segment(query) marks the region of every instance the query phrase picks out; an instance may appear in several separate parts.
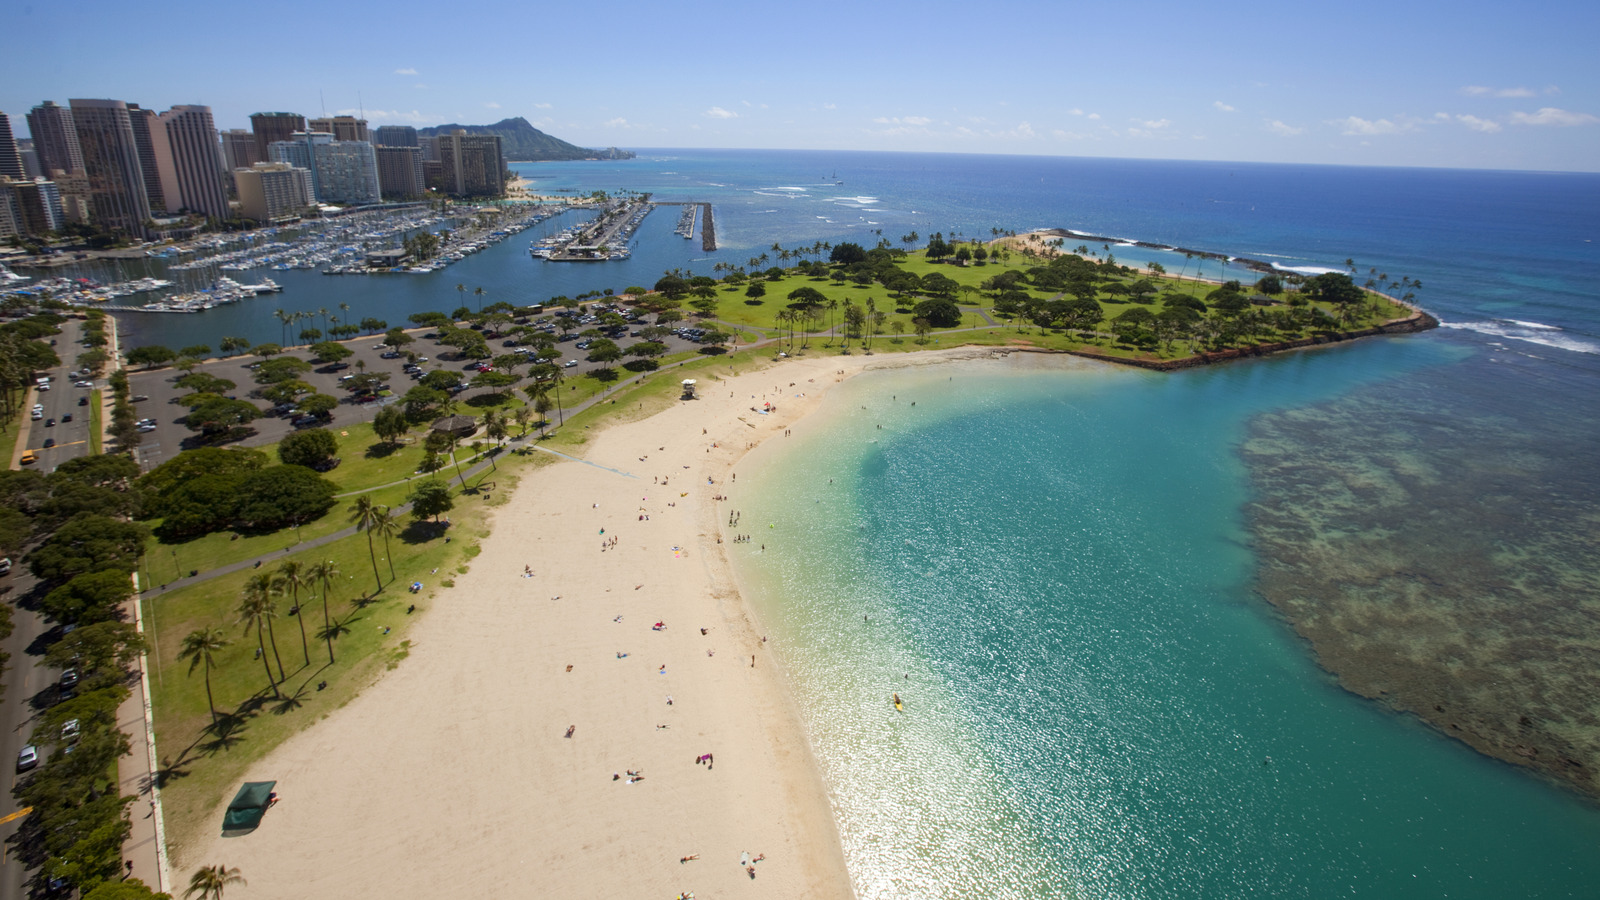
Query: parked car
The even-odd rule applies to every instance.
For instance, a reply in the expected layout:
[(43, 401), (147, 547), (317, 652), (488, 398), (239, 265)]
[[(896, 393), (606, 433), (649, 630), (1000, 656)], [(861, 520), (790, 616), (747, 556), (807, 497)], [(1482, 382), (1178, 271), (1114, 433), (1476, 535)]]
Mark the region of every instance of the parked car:
[(61, 422), (65, 423), (73, 421), (73, 415), (69, 413), (65, 414), (61, 418)]
[(6, 575), (10, 573), (12, 568), (12, 561), (8, 558), (0, 558), (0, 576)]
[(73, 688), (79, 683), (80, 675), (76, 668), (68, 668), (62, 672), (59, 683), (61, 688), (65, 690)]
[(84, 380), (76, 381), (74, 386), (81, 388), (91, 388), (94, 386), (92, 381)]
[(19, 751), (16, 768), (19, 773), (30, 770), (37, 766), (38, 762), (38, 753), (37, 748), (33, 745), (27, 745)]
[(380, 354), (381, 359), (395, 359), (400, 358), (401, 354), (398, 352), (392, 350)]
[(69, 743), (76, 741), (80, 735), (80, 723), (78, 719), (72, 719), (63, 724), (60, 734), (62, 741)]
[(52, 427), (56, 425), (56, 418), (50, 418), (46, 420), (45, 425), (47, 427)]
[(87, 406), (89, 402), (87, 397), (79, 397), (77, 404), (79, 406)]
[(570, 368), (574, 367), (578, 365), (578, 360), (569, 360), (564, 364), (564, 368)]
[(149, 396), (140, 394), (142, 395), (135, 395), (131, 398), (132, 402), (141, 402), (149, 400)]

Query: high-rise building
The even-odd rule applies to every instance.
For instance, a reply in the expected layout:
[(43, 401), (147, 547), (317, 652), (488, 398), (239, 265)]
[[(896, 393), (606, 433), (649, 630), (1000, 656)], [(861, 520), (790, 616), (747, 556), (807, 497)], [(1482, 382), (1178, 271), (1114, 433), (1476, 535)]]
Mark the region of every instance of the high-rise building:
[(71, 223), (86, 224), (92, 220), (92, 192), (88, 176), (83, 170), (70, 171), (56, 170), (53, 180), (58, 189), (64, 220)]
[(248, 168), (258, 162), (267, 161), (259, 153), (254, 134), (247, 129), (231, 129), (221, 133), (222, 154), (227, 171), (231, 173), (235, 169)]
[(416, 129), (411, 126), (403, 126), (387, 125), (376, 128), (376, 139), (375, 143), (379, 146), (396, 147), (420, 147)]
[(440, 160), (439, 147), (440, 137), (418, 137), (419, 145), (423, 151), (423, 158), (425, 162), (436, 162)]
[(426, 194), (426, 185), (420, 148), (412, 146), (378, 146), (376, 150), (380, 188), (384, 200), (406, 200), (420, 198)]
[(333, 141), (331, 134), (316, 132), (298, 132), (289, 139), (272, 143), (269, 147), (268, 160), (275, 163), (283, 163), (307, 170), (310, 174), (311, 195), (313, 199), (320, 199), (316, 175), (315, 146)]
[(151, 215), (131, 119), (127, 105), (123, 101), (96, 99), (71, 99), (69, 103), (88, 181), (92, 221), (107, 230), (145, 236)]
[(53, 177), (55, 171), (73, 172), (84, 170), (84, 164), (70, 109), (56, 105), (53, 101), (45, 101), (27, 114), (30, 132), (40, 159), (40, 166), (47, 177)]
[(336, 141), (330, 134), (319, 132), (303, 132), (295, 135), (292, 141), (275, 142), (269, 149), (271, 159), (311, 170), (314, 195), (319, 202), (349, 205), (379, 204), (381, 197), (377, 159), (373, 146), (367, 141)]
[(258, 163), (246, 169), (242, 168), (234, 172), (234, 178), (239, 190), (241, 212), (245, 217), (264, 223), (280, 221), (300, 216), (313, 202), (310, 171), (284, 163)]
[[(165, 186), (162, 182), (158, 157), (166, 155), (165, 136), (152, 134), (160, 129), (156, 114), (153, 110), (143, 109), (138, 104), (128, 103), (127, 108), (140, 164), (141, 172), (150, 208), (155, 213), (166, 213), (168, 209)], [(180, 204), (176, 195), (172, 200), (171, 210), (175, 212)], [(159, 142), (161, 153), (156, 150)]]
[(17, 143), (19, 154), (21, 158), (26, 178), (30, 180), (46, 176), (39, 163), (39, 159), (33, 139), (18, 139)]
[(345, 115), (311, 119), (307, 124), (310, 131), (331, 133), (337, 141), (369, 141), (367, 120)]
[(24, 169), (13, 133), (9, 116), (0, 111), (0, 178), (22, 179), (24, 175)]
[(54, 182), (41, 178), (36, 180), (0, 180), (0, 190), (5, 196), (0, 201), (10, 210), (14, 232), (25, 235), (43, 236), (62, 228), (61, 197)]
[(283, 112), (264, 112), (250, 115), (252, 128), (257, 144), (257, 155), (260, 160), (270, 160), (268, 146), (275, 142), (292, 140), (295, 132), (304, 132), (306, 128), (305, 118), (298, 114)]
[(501, 152), (501, 141), (497, 135), (471, 134), (457, 128), (451, 135), (439, 137), (438, 142), (446, 192), (459, 196), (501, 196), (504, 192), (504, 164)]
[(182, 209), (218, 220), (227, 219), (231, 214), (224, 186), (222, 163), (211, 107), (195, 105), (174, 106), (159, 117), (160, 128), (164, 132), (168, 153), (161, 161), (164, 183), (170, 178), (176, 185), (178, 199), (168, 190), (168, 207)]

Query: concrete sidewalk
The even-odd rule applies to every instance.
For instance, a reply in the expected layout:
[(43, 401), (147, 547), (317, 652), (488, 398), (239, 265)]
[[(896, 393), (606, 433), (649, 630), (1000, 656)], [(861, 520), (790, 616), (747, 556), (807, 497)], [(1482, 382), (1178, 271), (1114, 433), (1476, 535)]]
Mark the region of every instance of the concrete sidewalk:
[[(124, 860), (133, 863), (128, 875), (138, 878), (158, 892), (170, 892), (172, 888), (164, 846), (164, 830), (158, 792), (154, 783), (157, 760), (154, 755), (154, 738), (149, 726), (153, 716), (149, 704), (146, 659), (141, 655), (137, 682), (133, 683), (130, 695), (119, 708), (117, 726), (130, 737), (131, 753), (118, 760), (119, 791), (122, 796), (135, 796), (140, 799), (128, 809), (132, 829), (123, 849)], [(139, 601), (136, 594), (128, 611), (143, 635), (143, 627)]]

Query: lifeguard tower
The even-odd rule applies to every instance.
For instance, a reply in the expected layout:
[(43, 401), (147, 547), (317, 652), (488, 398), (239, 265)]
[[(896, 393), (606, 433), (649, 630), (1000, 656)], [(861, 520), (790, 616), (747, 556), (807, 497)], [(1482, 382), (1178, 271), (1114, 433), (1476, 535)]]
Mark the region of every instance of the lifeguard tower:
[(696, 379), (684, 379), (681, 384), (682, 386), (682, 392), (681, 399), (686, 400), (692, 400), (697, 399), (696, 394)]

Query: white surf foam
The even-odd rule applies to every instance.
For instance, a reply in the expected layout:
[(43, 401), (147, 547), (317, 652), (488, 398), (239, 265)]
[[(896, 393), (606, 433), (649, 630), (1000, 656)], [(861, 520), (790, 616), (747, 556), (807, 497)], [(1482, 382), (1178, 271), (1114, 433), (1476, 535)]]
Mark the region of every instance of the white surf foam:
[(1339, 269), (1320, 266), (1284, 266), (1277, 263), (1273, 263), (1274, 268), (1284, 271), (1288, 271), (1306, 275), (1314, 276), (1322, 274), (1335, 273), (1343, 271)]
[(1572, 334), (1557, 326), (1511, 320), (1496, 319), (1487, 321), (1467, 322), (1441, 322), (1441, 327), (1475, 332), (1486, 335), (1531, 343), (1579, 353), (1600, 354), (1600, 342)]

